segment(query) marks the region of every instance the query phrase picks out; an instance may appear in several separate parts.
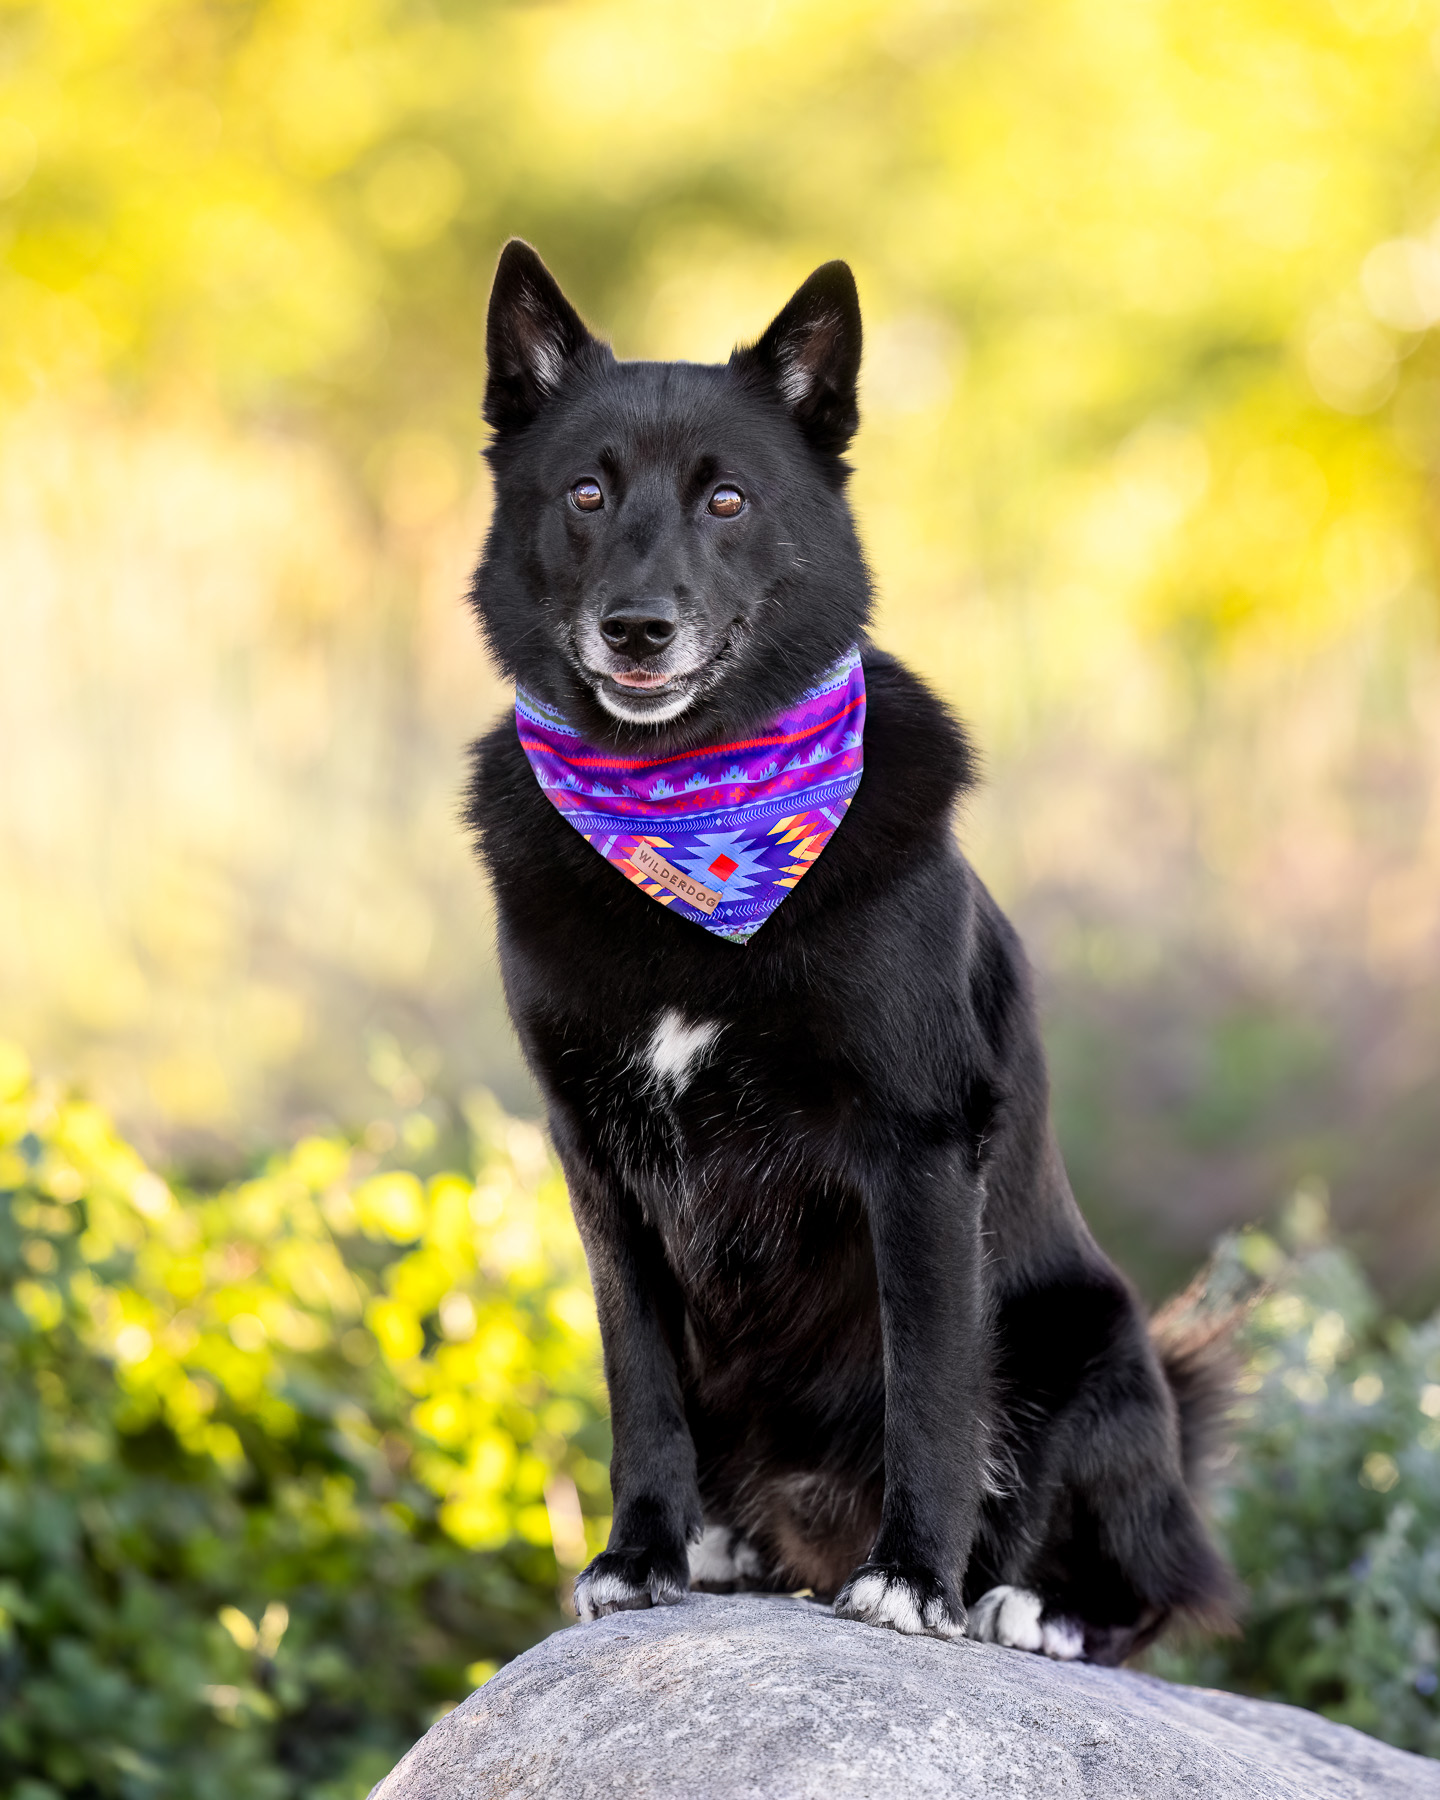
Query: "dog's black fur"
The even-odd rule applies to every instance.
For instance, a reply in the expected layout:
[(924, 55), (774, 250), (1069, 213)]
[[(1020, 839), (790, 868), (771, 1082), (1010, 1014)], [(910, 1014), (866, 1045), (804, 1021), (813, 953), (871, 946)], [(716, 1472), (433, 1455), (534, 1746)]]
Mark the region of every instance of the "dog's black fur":
[[(588, 332), (532, 250), (516, 241), (503, 253), (490, 302), (487, 397), (496, 508), (471, 598), (500, 667), (566, 713), (589, 740), (652, 755), (744, 734), (792, 700), (858, 638), (868, 686), (864, 779), (844, 822), (811, 870), (748, 945), (739, 948), (676, 916), (624, 880), (559, 816), (536, 783), (509, 716), (477, 745), (469, 814), (495, 886), (505, 989), (526, 1056), (541, 1085), (592, 1271), (612, 1407), (614, 1523), (609, 1545), (576, 1582), (581, 1616), (678, 1598), (703, 1529), (696, 1584), (815, 1591), (849, 1615), (945, 1637), (971, 1631), (1056, 1654), (1120, 1662), (1178, 1612), (1215, 1620), (1229, 1589), (1192, 1497), (1214, 1385), (1195, 1355), (1156, 1348), (1133, 1293), (1095, 1244), (1077, 1210), (1048, 1122), (1047, 1080), (1025, 959), (1013, 930), (954, 844), (951, 815), (974, 774), (965, 734), (923, 682), (865, 638), (872, 591), (844, 493), (860, 353), (860, 310), (849, 268), (833, 262), (809, 278), (758, 343), (721, 366), (619, 362)], [(668, 1075), (656, 1043), (697, 1026), (690, 1061)], [(734, 518), (706, 510), (718, 486), (744, 497)], [(1007, 1614), (996, 1589), (1030, 1590)]]

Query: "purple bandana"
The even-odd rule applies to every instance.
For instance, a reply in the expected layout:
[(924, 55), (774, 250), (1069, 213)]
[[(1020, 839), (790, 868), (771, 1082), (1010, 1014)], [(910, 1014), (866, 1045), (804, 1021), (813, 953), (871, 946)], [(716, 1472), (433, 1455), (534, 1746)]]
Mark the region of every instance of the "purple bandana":
[(749, 940), (811, 867), (840, 823), (862, 777), (865, 686), (858, 648), (853, 648), (819, 682), (751, 738), (666, 757), (622, 757), (586, 743), (556, 710), (517, 689), (516, 717), (519, 739), (542, 790), (563, 817), (609, 862), (655, 900), (720, 937), (742, 944)]

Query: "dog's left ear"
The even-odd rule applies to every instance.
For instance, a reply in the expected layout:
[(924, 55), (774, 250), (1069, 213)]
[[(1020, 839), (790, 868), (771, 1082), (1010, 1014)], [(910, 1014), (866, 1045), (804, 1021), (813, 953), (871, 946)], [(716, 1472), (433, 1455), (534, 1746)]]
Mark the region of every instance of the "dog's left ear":
[(836, 456), (843, 452), (859, 425), (856, 389), (861, 359), (862, 331), (858, 294), (852, 272), (845, 262), (837, 260), (821, 266), (805, 281), (755, 344), (733, 352), (729, 366), (747, 383), (761, 385), (785, 401), (807, 439), (817, 449)]
[(511, 239), (501, 253), (492, 288), (487, 319), (487, 382), (483, 411), (486, 421), (498, 432), (517, 430), (530, 423), (562, 380), (568, 366), (588, 348), (599, 346), (534, 249), (521, 239)]

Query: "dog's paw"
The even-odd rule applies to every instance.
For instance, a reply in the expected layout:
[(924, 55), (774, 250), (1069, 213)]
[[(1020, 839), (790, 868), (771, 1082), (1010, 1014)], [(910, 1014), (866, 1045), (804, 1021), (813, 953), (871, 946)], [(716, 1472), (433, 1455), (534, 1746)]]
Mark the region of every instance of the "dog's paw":
[(602, 1551), (575, 1579), (573, 1599), (578, 1618), (585, 1623), (617, 1611), (642, 1609), (657, 1605), (675, 1604), (684, 1599), (688, 1588), (683, 1551), (678, 1559), (647, 1549), (622, 1549)]
[(739, 1531), (724, 1525), (707, 1524), (699, 1541), (689, 1547), (688, 1556), (691, 1588), (714, 1592), (743, 1591), (763, 1574), (761, 1556), (753, 1544)]
[(975, 1639), (1046, 1655), (1055, 1660), (1068, 1661), (1080, 1658), (1084, 1648), (1084, 1630), (1077, 1621), (1059, 1617), (1044, 1619), (1042, 1598), (1030, 1590), (1012, 1586), (996, 1586), (981, 1596), (970, 1610), (966, 1634)]
[(928, 1635), (955, 1640), (965, 1635), (965, 1611), (949, 1601), (937, 1579), (926, 1570), (895, 1564), (866, 1564), (855, 1571), (834, 1599), (834, 1612), (839, 1616), (893, 1629), (908, 1635)]

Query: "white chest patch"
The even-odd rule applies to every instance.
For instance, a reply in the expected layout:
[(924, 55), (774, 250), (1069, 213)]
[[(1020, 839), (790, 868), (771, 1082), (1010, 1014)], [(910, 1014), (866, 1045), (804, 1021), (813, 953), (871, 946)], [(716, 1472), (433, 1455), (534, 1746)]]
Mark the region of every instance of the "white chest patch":
[(719, 1021), (687, 1022), (677, 1010), (672, 1008), (662, 1014), (649, 1040), (645, 1057), (654, 1076), (670, 1085), (677, 1095), (684, 1090), (698, 1061), (715, 1041), (723, 1027)]

